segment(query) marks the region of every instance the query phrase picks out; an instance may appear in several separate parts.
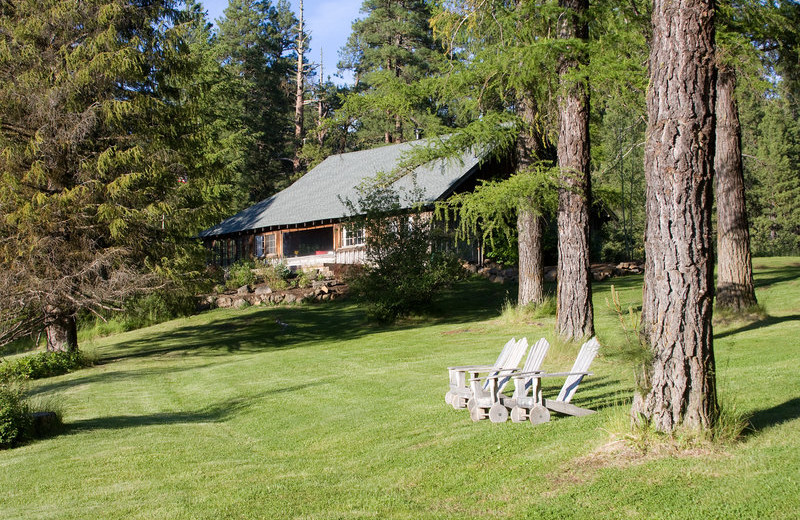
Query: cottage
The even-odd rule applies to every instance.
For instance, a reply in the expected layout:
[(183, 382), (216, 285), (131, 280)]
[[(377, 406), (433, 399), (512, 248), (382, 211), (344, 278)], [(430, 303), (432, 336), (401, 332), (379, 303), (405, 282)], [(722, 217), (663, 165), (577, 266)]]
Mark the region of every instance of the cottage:
[[(225, 266), (243, 258), (281, 261), (290, 266), (319, 266), (329, 263), (348, 264), (361, 262), (363, 258), (364, 234), (343, 225), (350, 213), (343, 201), (359, 199), (356, 187), (382, 173), (388, 173), (394, 170), (405, 153), (415, 146), (425, 146), (428, 140), (421, 140), (331, 156), (286, 189), (246, 209), (199, 234), (210, 254), (211, 262)], [(465, 152), (460, 157), (433, 161), (417, 168), (394, 182), (393, 187), (399, 191), (422, 190), (423, 198), (430, 204), (445, 199), (455, 192), (472, 189), (478, 179), (491, 178), (504, 170), (496, 161), (483, 161), (480, 154)]]

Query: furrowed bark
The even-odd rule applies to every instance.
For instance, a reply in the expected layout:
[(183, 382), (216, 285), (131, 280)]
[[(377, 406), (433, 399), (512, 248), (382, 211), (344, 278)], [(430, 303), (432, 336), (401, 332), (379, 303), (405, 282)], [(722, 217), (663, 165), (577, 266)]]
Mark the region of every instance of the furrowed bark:
[(519, 269), (518, 305), (537, 304), (543, 301), (543, 288), (542, 247), (541, 243), (542, 235), (542, 225), (541, 218), (536, 212), (521, 207), (517, 217)]
[[(585, 57), (564, 56), (559, 73), (562, 92), (559, 100), (560, 122), (558, 149), (558, 161), (560, 173), (558, 224), (557, 332), (566, 339), (580, 339), (594, 334), (589, 255), (590, 156), (589, 147), (589, 96), (587, 78), (571, 78)], [(560, 37), (564, 39), (587, 39), (588, 27), (583, 17), (588, 9), (588, 0), (561, 0), (559, 5), (568, 9), (562, 23)]]
[[(520, 202), (517, 214), (518, 247), (519, 265), (518, 305), (539, 304), (544, 299), (542, 240), (543, 226), (540, 212), (537, 207), (535, 199), (531, 197), (523, 197)], [(517, 142), (516, 167), (517, 172), (529, 171), (534, 168), (543, 148), (541, 137), (534, 132), (536, 115), (535, 104), (530, 95), (523, 94), (518, 101), (518, 114), (525, 123), (526, 129), (519, 137)]]
[(77, 331), (76, 322), (74, 316), (54, 316), (48, 319), (48, 323), (45, 328), (46, 342), (47, 351), (60, 351), (69, 352), (78, 350)]
[(714, 143), (714, 3), (708, 0), (655, 0), (652, 18), (653, 32), (650, 57), (650, 88), (647, 95), (648, 123), (645, 157), (645, 173), (647, 182), (645, 248), (646, 259), (642, 321), (643, 334), (649, 343), (652, 359), (645, 368), (644, 391), (635, 395), (632, 409), (633, 419), (649, 421), (658, 431), (671, 432), (681, 426), (691, 429), (709, 429), (718, 414), (712, 334), (713, 265), (711, 251), (711, 219)]
[(736, 76), (732, 66), (718, 65), (716, 112), (716, 151), (714, 167), (716, 178), (717, 224), (717, 279), (716, 306), (742, 311), (757, 304), (754, 287), (748, 222), (745, 199), (741, 149), (741, 130), (735, 92)]

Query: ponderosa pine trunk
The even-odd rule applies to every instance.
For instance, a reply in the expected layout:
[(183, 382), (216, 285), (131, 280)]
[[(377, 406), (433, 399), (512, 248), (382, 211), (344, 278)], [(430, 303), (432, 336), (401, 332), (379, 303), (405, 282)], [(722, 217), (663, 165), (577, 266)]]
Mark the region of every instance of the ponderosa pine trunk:
[(642, 331), (649, 344), (651, 359), (647, 364), (632, 406), (633, 419), (649, 421), (657, 431), (670, 432), (681, 426), (690, 429), (709, 429), (718, 415), (712, 335), (713, 264), (711, 250), (711, 216), (715, 125), (714, 108), (714, 3), (710, 0), (655, 0), (652, 16), (653, 31), (649, 63), (650, 85), (647, 96), (648, 122), (645, 156), (646, 195), (645, 274), (643, 297)]
[[(541, 213), (537, 206), (535, 197), (521, 197), (517, 213), (518, 253), (519, 260), (518, 267), (519, 280), (517, 305), (540, 304), (544, 300), (542, 239), (543, 227)], [(544, 147), (541, 136), (535, 134), (536, 107), (531, 95), (526, 93), (519, 96), (517, 107), (518, 116), (525, 122), (525, 129), (517, 139), (516, 168), (517, 173), (529, 171), (534, 168)]]
[[(565, 339), (580, 339), (594, 334), (589, 247), (590, 163), (589, 138), (589, 105), (588, 78), (576, 77), (576, 70), (587, 60), (572, 48), (572, 55), (563, 57), (559, 72), (562, 92), (559, 99), (560, 120), (558, 146), (558, 160), (560, 175), (558, 218), (557, 328), (557, 332)], [(588, 39), (588, 27), (585, 18), (589, 0), (560, 0), (559, 5), (567, 9), (561, 25), (560, 37), (564, 39)]]
[[(537, 304), (542, 302), (544, 295), (543, 288), (542, 227), (541, 216), (533, 210), (522, 207), (518, 211), (517, 220), (519, 264), (518, 305)], [(533, 204), (530, 200), (527, 204)]]
[(718, 307), (743, 310), (756, 304), (752, 266), (741, 152), (741, 130), (735, 94), (736, 76), (733, 68), (725, 65), (718, 65), (716, 112), (716, 152), (714, 165), (716, 181), (717, 221), (717, 278), (716, 303)]

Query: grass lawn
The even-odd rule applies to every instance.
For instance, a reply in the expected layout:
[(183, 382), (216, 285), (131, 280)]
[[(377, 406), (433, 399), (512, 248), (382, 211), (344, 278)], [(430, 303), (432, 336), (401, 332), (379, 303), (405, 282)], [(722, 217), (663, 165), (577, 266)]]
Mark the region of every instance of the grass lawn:
[[(611, 283), (594, 284), (597, 333), (605, 348), (572, 402), (600, 411), (586, 418), (555, 417), (546, 425), (471, 423), (467, 412), (444, 405), (448, 365), (492, 361), (510, 336), (553, 339), (554, 317), (513, 325), (497, 318), (508, 287), (478, 281), (462, 283), (442, 300), (439, 317), (411, 320), (390, 329), (367, 326), (357, 308), (345, 301), (304, 307), (253, 307), (241, 310), (218, 310), (82, 345), (102, 359), (101, 365), (30, 384), (32, 399), (59, 405), (67, 426), (63, 434), (0, 453), (0, 518), (244, 518), (646, 518), (797, 518), (800, 507), (800, 258), (755, 259), (758, 297), (768, 316), (753, 322), (735, 322), (714, 327), (719, 389), (724, 404), (750, 414), (753, 427), (737, 444), (664, 456), (637, 457), (611, 450), (624, 425), (633, 389), (633, 368), (614, 354), (625, 341), (617, 317), (606, 304)], [(569, 369), (579, 346), (555, 344), (543, 366), (549, 370)], [(613, 279), (624, 305), (640, 305), (641, 276)], [(552, 381), (544, 393), (554, 395), (560, 382)], [(290, 323), (284, 331), (275, 320)]]

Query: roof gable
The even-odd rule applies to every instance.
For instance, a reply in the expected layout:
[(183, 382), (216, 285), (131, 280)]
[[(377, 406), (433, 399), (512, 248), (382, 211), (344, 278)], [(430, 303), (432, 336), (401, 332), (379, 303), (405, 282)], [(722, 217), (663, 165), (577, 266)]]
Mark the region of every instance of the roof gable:
[[(424, 146), (432, 141), (428, 139), (330, 156), (286, 189), (244, 210), (215, 226), (200, 233), (200, 237), (223, 235), (264, 228), (304, 224), (321, 221), (341, 219), (350, 214), (342, 200), (357, 201), (358, 197), (357, 187), (367, 180), (374, 178), (380, 173), (392, 173), (404, 154), (415, 147)], [(409, 193), (415, 187), (423, 191), (424, 202), (432, 202), (449, 196), (455, 188), (475, 172), (483, 156), (469, 151), (454, 158), (432, 161), (419, 167), (395, 181), (392, 185), (397, 191)]]

